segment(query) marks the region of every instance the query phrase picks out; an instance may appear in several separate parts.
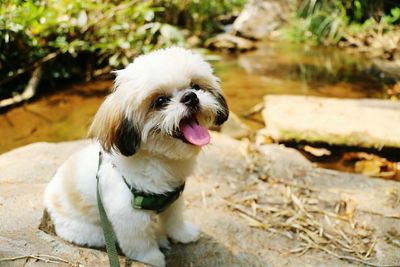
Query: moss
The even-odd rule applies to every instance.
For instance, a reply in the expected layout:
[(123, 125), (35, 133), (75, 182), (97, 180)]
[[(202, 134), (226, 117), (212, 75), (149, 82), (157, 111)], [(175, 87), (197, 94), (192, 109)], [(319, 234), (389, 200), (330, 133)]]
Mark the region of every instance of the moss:
[(386, 139), (376, 138), (369, 136), (363, 132), (355, 132), (348, 135), (322, 134), (316, 131), (300, 131), (284, 129), (279, 131), (277, 139), (282, 142), (289, 142), (293, 141), (298, 142), (305, 141), (311, 143), (326, 143), (332, 145), (357, 146), (361, 147), (370, 148), (380, 149), (383, 147), (387, 147), (400, 148), (400, 142), (392, 141)]

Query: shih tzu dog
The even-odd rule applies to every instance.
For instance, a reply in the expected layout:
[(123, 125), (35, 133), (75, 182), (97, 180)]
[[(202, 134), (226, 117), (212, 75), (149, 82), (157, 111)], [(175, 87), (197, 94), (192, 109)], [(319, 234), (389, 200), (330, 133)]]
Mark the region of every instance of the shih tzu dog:
[[(218, 80), (209, 64), (204, 61), (200, 56), (182, 48), (174, 47), (156, 51), (137, 58), (123, 70), (116, 71), (116, 79), (114, 89), (102, 104), (94, 118), (88, 134), (97, 140), (70, 157), (57, 171), (45, 192), (45, 206), (54, 224), (57, 235), (75, 244), (101, 247), (105, 245), (96, 198), (97, 175), (99, 179), (99, 190), (106, 213), (111, 223), (119, 246), (124, 254), (130, 258), (158, 266), (165, 266), (165, 257), (158, 247), (168, 247), (168, 237), (177, 242), (186, 243), (196, 241), (199, 236), (199, 228), (188, 222), (184, 221), (182, 192), (186, 177), (191, 174), (195, 164), (195, 160), (202, 147), (210, 142), (209, 127), (222, 124), (227, 120), (229, 111)], [(99, 165), (99, 150), (102, 158)]]

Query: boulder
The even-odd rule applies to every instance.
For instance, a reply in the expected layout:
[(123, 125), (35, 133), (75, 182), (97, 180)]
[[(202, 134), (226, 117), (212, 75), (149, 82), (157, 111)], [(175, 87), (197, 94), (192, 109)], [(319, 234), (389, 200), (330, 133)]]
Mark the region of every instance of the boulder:
[(220, 50), (230, 52), (243, 52), (256, 49), (256, 45), (253, 41), (227, 33), (222, 33), (224, 34), (219, 34), (209, 39), (205, 42), (205, 46), (210, 49), (213, 50)]
[(294, 141), (298, 142), (303, 141), (311, 143), (326, 143), (331, 145), (352, 146), (381, 149), (385, 147), (396, 148), (400, 148), (400, 102), (387, 100), (369, 99), (341, 99), (320, 97), (285, 95), (267, 95), (264, 99), (264, 108), (262, 114), (266, 127), (266, 132), (275, 140), (281, 142)]
[(242, 11), (234, 22), (233, 29), (241, 36), (252, 39), (262, 39), (266, 37), (273, 31), (277, 29), (284, 21), (283, 17), (285, 13), (285, 9), (283, 7), (282, 1), (270, 0), (249, 0), (245, 6), (243, 11)]
[(221, 133), (229, 136), (236, 139), (239, 139), (250, 136), (250, 129), (247, 125), (243, 123), (239, 117), (234, 113), (230, 112), (228, 120), (221, 126), (219, 130)]
[[(318, 223), (324, 228), (327, 219), (335, 229), (323, 228), (322, 234), (341, 228), (346, 238), (331, 234), (347, 247), (347, 242), (355, 242), (348, 250), (354, 250), (362, 242), (370, 252), (362, 260), (377, 264), (400, 265), (400, 257), (397, 246), (400, 232), (400, 209), (399, 200), (400, 184), (392, 181), (370, 179), (364, 176), (323, 170), (314, 167), (294, 151), (281, 146), (255, 145), (246, 141), (239, 141), (222, 134), (212, 133), (212, 142), (199, 156), (197, 169), (189, 179), (185, 190), (186, 216), (200, 227), (202, 234), (198, 242), (186, 245), (174, 244), (166, 254), (168, 266), (354, 266), (360, 264), (360, 257), (336, 250), (339, 243), (319, 243), (318, 238), (312, 235), (316, 228), (311, 223)], [(73, 152), (90, 142), (88, 140), (61, 143), (37, 143), (8, 152), (0, 156), (0, 266), (63, 266), (56, 263), (72, 266), (109, 266), (105, 251), (73, 245), (38, 229), (43, 211), (42, 194), (47, 183), (58, 166)], [(122, 266), (143, 266), (143, 264), (129, 260), (121, 255), (120, 259)], [(305, 242), (311, 235), (318, 246)], [(353, 217), (345, 220), (340, 211), (348, 215), (353, 211)], [(351, 227), (342, 229), (341, 225)], [(310, 244), (304, 250), (304, 244)], [(310, 229), (303, 231), (306, 226)]]

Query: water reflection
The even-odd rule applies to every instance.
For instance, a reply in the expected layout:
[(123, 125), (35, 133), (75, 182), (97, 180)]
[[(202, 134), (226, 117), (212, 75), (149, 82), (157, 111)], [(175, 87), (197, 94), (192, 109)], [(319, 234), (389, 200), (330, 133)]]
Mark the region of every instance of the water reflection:
[[(283, 44), (264, 44), (259, 50), (236, 56), (222, 56), (222, 60), (213, 63), (217, 74), (220, 78), (231, 110), (240, 115), (245, 113), (256, 104), (262, 102), (262, 97), (266, 94), (297, 94), (326, 96), (346, 98), (383, 97), (384, 84), (389, 81), (378, 78), (382, 75), (374, 66), (372, 62), (362, 57), (345, 53), (337, 49), (317, 48)], [(84, 138), (92, 117), (102, 101), (104, 96), (112, 86), (112, 81), (99, 81), (71, 86), (54, 94), (45, 96), (0, 114), (0, 153), (4, 152), (16, 147), (39, 141), (50, 141), (54, 142)], [(263, 124), (245, 121), (254, 128), (261, 128)]]
[(250, 108), (262, 100), (262, 96), (266, 94), (294, 94), (323, 96), (345, 98), (382, 98), (385, 84), (393, 81), (388, 78), (382, 79), (382, 73), (375, 66), (372, 61), (365, 58), (360, 55), (350, 54), (334, 48), (325, 48), (311, 47), (289, 44), (270, 43), (263, 45), (255, 51), (236, 56), (227, 56), (221, 61), (216, 64), (217, 73), (221, 78), (224, 89), (228, 96), (232, 109), (241, 115)]

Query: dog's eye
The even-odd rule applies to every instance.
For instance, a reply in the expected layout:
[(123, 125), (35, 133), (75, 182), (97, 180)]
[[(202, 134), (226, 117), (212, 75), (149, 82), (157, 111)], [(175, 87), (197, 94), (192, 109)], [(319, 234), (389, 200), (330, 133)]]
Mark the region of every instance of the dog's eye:
[(156, 108), (160, 108), (166, 106), (166, 104), (171, 100), (168, 97), (164, 96), (160, 96), (154, 101), (153, 106)]
[(197, 84), (192, 84), (192, 88), (195, 90), (199, 90), (202, 88)]

